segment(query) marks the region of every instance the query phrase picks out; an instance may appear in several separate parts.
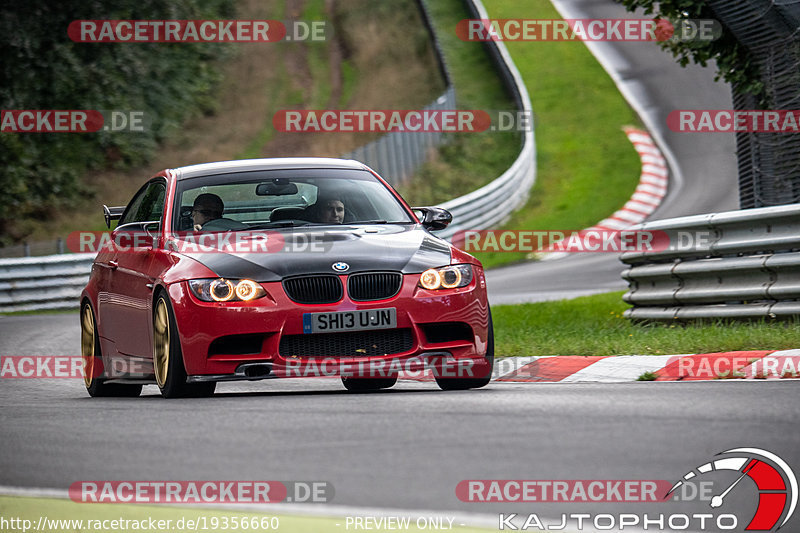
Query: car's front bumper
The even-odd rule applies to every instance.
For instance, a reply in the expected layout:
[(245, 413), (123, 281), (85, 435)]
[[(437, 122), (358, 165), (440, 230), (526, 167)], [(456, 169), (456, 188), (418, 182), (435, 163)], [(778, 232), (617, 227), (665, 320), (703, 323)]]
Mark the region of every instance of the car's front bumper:
[[(268, 296), (250, 302), (228, 303), (211, 303), (198, 300), (190, 291), (186, 282), (175, 283), (168, 287), (180, 336), (184, 361), (190, 381), (218, 381), (263, 379), (273, 377), (299, 377), (351, 375), (380, 377), (384, 373), (394, 374), (398, 369), (416, 372), (426, 368), (442, 368), (446, 376), (454, 367), (459, 375), (463, 369), (469, 376), (473, 369), (480, 373), (487, 349), (489, 313), (483, 269), (476, 267), (473, 282), (467, 287), (442, 291), (428, 291), (417, 286), (419, 275), (405, 275), (401, 289), (397, 295), (389, 299), (369, 302), (354, 302), (346, 296), (335, 304), (307, 305), (298, 304), (288, 299), (280, 282), (262, 284)], [(410, 329), (412, 340), (401, 352), (359, 357), (343, 357), (333, 353), (320, 357), (302, 357), (281, 355), (279, 347), (283, 336), (314, 336), (303, 332), (303, 313), (377, 309), (393, 307), (397, 310), (397, 329)], [(439, 324), (463, 324), (459, 338), (429, 338)]]

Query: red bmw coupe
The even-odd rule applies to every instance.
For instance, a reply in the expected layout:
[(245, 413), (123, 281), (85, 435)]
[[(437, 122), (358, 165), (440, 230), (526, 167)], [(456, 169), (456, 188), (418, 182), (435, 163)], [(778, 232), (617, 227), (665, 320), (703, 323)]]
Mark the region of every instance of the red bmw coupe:
[(483, 269), (479, 261), (430, 232), (445, 228), (453, 218), (448, 211), (435, 207), (411, 208), (377, 173), (356, 161), (316, 158), (287, 158), (220, 162), (163, 170), (143, 185), (126, 207), (103, 207), (107, 224), (119, 222), (96, 256), (89, 281), (81, 296), (81, 337), (85, 384), (90, 396), (137, 396), (145, 384), (156, 384), (164, 397), (211, 396), (218, 381), (297, 377), (339, 377), (348, 390), (376, 390), (393, 386), (399, 375), (432, 375), (442, 389), (480, 388), (489, 382), (494, 361), (493, 332)]

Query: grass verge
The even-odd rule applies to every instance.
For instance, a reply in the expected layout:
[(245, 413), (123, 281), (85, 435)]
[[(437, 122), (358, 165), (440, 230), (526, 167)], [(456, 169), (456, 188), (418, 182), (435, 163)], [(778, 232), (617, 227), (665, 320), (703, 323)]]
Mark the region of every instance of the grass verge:
[[(640, 163), (637, 155), (621, 128), (626, 125), (639, 125), (638, 118), (619, 93), (614, 83), (581, 41), (566, 42), (507, 42), (508, 49), (527, 86), (534, 110), (537, 153), (537, 180), (528, 202), (505, 226), (510, 229), (559, 230), (578, 230), (592, 225), (614, 212), (625, 203), (635, 189), (640, 173)], [(516, 0), (484, 0), (491, 18), (556, 19), (561, 17), (548, 0), (532, 0), (521, 3)], [(487, 268), (526, 259), (526, 253), (474, 253)]]
[(492, 310), (495, 325), (496, 353), (501, 356), (576, 355), (661, 355), (687, 353), (706, 353), (743, 350), (786, 349), (796, 348), (800, 332), (800, 321), (739, 323), (719, 321), (693, 325), (667, 324), (636, 325), (621, 316), (628, 305), (621, 300), (622, 292), (614, 292), (568, 300), (517, 305), (494, 306)]
[[(216, 531), (280, 531), (286, 533), (314, 533), (346, 530), (346, 517), (299, 516), (279, 513), (263, 513), (156, 505), (104, 504), (82, 504), (67, 500), (41, 498), (0, 496), (0, 514), (7, 520), (11, 518), (19, 519), (20, 527), (12, 530), (24, 531), (21, 521), (28, 520), (29, 531), (38, 526), (40, 518), (48, 520), (47, 524), (43, 523), (43, 530), (52, 533), (79, 533), (101, 531), (114, 531), (147, 530), (150, 519), (154, 520), (158, 530), (175, 532)], [(452, 531), (467, 533), (488, 530), (471, 527), (464, 527), (453, 523)], [(402, 527), (404, 531), (428, 531), (432, 528), (417, 527), (415, 517), (411, 517), (408, 528)], [(127, 521), (138, 521), (145, 526), (135, 526)], [(58, 524), (58, 520), (67, 520), (72, 522)], [(421, 517), (430, 517), (437, 514), (432, 513)]]

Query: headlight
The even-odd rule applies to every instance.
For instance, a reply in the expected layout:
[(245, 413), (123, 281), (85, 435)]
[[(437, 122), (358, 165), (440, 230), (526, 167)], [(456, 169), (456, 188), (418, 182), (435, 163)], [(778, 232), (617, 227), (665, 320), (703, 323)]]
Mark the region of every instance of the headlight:
[(218, 278), (216, 279), (205, 279), (189, 280), (189, 286), (192, 292), (198, 299), (209, 302), (248, 301), (266, 296), (266, 292), (260, 285), (253, 281), (247, 279), (241, 280)]
[(419, 286), (429, 290), (460, 288), (469, 285), (473, 278), (473, 273), (471, 265), (465, 264), (425, 270), (420, 277)]

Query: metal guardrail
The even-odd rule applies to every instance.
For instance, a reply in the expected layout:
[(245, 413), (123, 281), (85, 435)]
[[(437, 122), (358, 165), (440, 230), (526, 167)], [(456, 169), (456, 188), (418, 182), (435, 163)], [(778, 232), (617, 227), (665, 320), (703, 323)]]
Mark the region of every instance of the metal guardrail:
[[(376, 171), (393, 186), (397, 186), (405, 181), (424, 163), (428, 160), (432, 150), (445, 142), (445, 134), (441, 132), (413, 132), (395, 131), (387, 134), (342, 156), (346, 159), (353, 159), (364, 163)], [(451, 85), (444, 93), (431, 103), (423, 108), (425, 111), (442, 110), (456, 110), (456, 101), (455, 90)]]
[(0, 259), (0, 309), (7, 312), (15, 311), (65, 309), (76, 308), (81, 291), (88, 281), (94, 254), (67, 254), (53, 256)]
[[(5, 259), (0, 259), (0, 310), (7, 312), (16, 311), (62, 309), (77, 308), (80, 292), (87, 281), (94, 254), (68, 254), (51, 256)], [(460, 229), (486, 229), (502, 223), (516, 209), (524, 205), (535, 179), (536, 157), (533, 131), (527, 129), (524, 133), (521, 152), (510, 168), (499, 177), (485, 186), (464, 196), (446, 202), (441, 206), (453, 212), (454, 224), (436, 234), (448, 239)], [(532, 114), (530, 99), (520, 74), (510, 57), (503, 42), (489, 41), (485, 45), (499, 71), (504, 83), (521, 111)], [(480, 0), (465, 0), (473, 18), (488, 19), (488, 15)]]
[(664, 231), (669, 237), (670, 247), (659, 251), (623, 253), (620, 260), (631, 266), (621, 274), (629, 284), (629, 289), (622, 299), (635, 306), (624, 313), (630, 319), (661, 321), (686, 320), (708, 318), (782, 318), (800, 315), (800, 203), (782, 206), (692, 216), (649, 222), (630, 228), (648, 231)]

